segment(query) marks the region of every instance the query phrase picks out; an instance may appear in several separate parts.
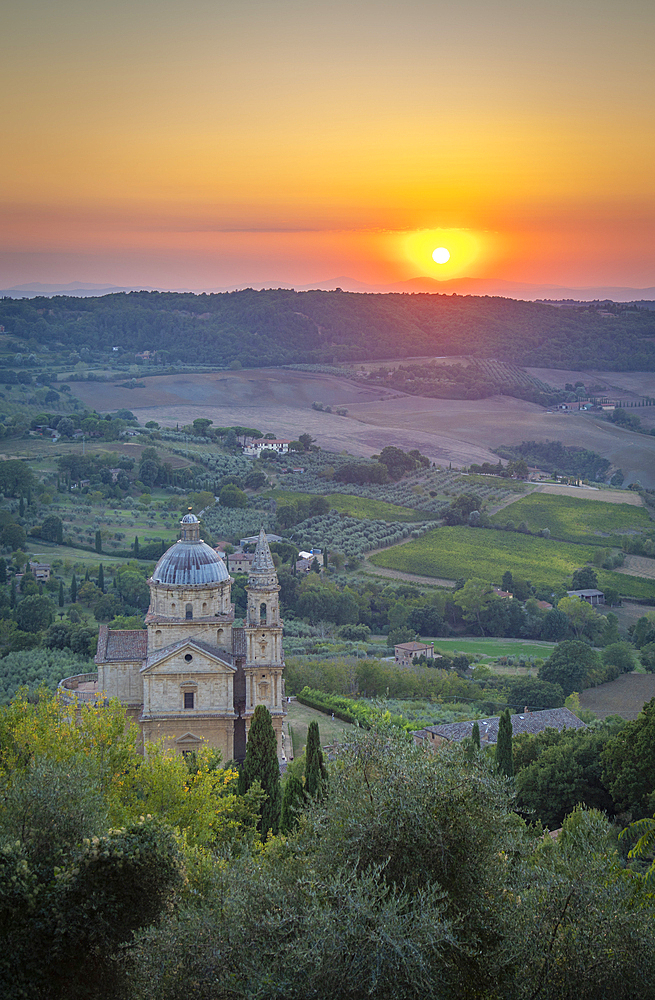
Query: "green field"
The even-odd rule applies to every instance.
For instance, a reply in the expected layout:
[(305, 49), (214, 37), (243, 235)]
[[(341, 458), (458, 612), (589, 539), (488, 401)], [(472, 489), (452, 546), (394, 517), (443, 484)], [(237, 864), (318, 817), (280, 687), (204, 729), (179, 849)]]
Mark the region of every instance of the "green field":
[[(370, 561), (376, 565), (408, 573), (450, 579), (477, 577), (495, 585), (500, 585), (503, 573), (509, 569), (516, 577), (528, 579), (534, 584), (547, 584), (553, 587), (569, 586), (573, 571), (591, 561), (595, 550), (595, 545), (582, 545), (510, 532), (460, 527), (436, 527), (421, 538), (401, 545), (396, 545), (372, 556)], [(616, 587), (622, 595), (638, 597), (655, 597), (655, 587), (652, 581), (607, 571), (598, 570), (599, 587)]]
[(491, 523), (505, 524), (509, 518), (517, 524), (524, 520), (531, 531), (535, 532), (548, 527), (552, 538), (589, 545), (621, 546), (622, 534), (654, 530), (655, 525), (645, 508), (632, 505), (611, 503), (574, 497), (533, 493), (513, 503), (491, 517)]
[(524, 641), (508, 639), (482, 638), (465, 638), (445, 639), (437, 638), (435, 642), (435, 648), (443, 652), (454, 653), (454, 652), (486, 657), (494, 660), (502, 656), (523, 657), (532, 657), (546, 659), (551, 653), (556, 644), (547, 642)]
[[(325, 495), (332, 509), (355, 517), (390, 521), (411, 522), (430, 520), (430, 515), (424, 512), (386, 502), (345, 494), (331, 493)], [(276, 490), (271, 493), (270, 497), (278, 502), (291, 502), (299, 500), (311, 500), (317, 494)]]
[(306, 744), (308, 727), (310, 722), (317, 721), (319, 726), (320, 740), (323, 746), (342, 741), (344, 731), (353, 729), (353, 725), (338, 719), (332, 720), (330, 716), (302, 704), (295, 700), (285, 706), (290, 734), (292, 739), (294, 756), (300, 756)]

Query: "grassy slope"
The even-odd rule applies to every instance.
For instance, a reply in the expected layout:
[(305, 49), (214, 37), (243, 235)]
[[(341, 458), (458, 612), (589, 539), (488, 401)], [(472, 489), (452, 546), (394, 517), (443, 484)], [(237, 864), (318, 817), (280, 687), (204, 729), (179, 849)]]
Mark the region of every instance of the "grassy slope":
[[(402, 545), (396, 545), (371, 557), (371, 562), (377, 565), (406, 572), (451, 579), (477, 577), (499, 586), (504, 572), (509, 569), (517, 577), (529, 579), (536, 584), (546, 583), (552, 586), (569, 585), (572, 572), (592, 559), (595, 546), (538, 538), (518, 533), (461, 527), (440, 527), (429, 532), (423, 537)], [(646, 580), (601, 570), (598, 574), (600, 586), (615, 587), (623, 594), (638, 597), (651, 597), (655, 589), (652, 583)]]
[(520, 656), (546, 659), (551, 653), (555, 644), (547, 642), (523, 641), (504, 639), (486, 638), (474, 639), (465, 638), (443, 639), (438, 637), (435, 641), (435, 648), (443, 652), (453, 653), (455, 650), (459, 653), (478, 655), (495, 659), (502, 656)]
[(296, 701), (292, 701), (284, 707), (287, 712), (287, 719), (292, 738), (295, 757), (301, 754), (306, 743), (308, 726), (311, 721), (318, 721), (321, 744), (326, 745), (343, 740), (343, 731), (353, 729), (352, 725), (338, 719), (332, 721), (331, 717)]
[(492, 523), (503, 524), (509, 519), (517, 523), (525, 521), (532, 532), (548, 527), (553, 538), (587, 545), (620, 546), (622, 533), (638, 531), (648, 531), (655, 528), (654, 524), (645, 508), (626, 504), (603, 503), (597, 500), (534, 493), (517, 501), (491, 517)]
[[(423, 521), (429, 519), (425, 512), (373, 499), (338, 493), (325, 494), (331, 508), (341, 513), (346, 513), (355, 517), (390, 521), (409, 522)], [(316, 494), (276, 490), (271, 493), (271, 497), (279, 502), (288, 502), (300, 499), (311, 500)]]

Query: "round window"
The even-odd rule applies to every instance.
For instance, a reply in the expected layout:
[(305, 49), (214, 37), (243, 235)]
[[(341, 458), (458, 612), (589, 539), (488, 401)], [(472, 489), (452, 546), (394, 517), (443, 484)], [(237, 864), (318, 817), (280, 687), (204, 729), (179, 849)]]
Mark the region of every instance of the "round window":
[(190, 653), (186, 653), (184, 658), (186, 662), (191, 662), (193, 658), (191, 654)]

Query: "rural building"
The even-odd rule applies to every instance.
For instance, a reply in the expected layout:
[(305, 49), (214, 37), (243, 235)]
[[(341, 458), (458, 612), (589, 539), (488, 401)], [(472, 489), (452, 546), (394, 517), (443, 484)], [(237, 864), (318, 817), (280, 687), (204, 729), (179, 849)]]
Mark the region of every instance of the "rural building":
[(254, 553), (236, 552), (227, 556), (229, 572), (249, 572), (254, 557)]
[(597, 589), (584, 589), (580, 590), (567, 591), (568, 597), (578, 597), (581, 599), (594, 606), (605, 604), (605, 597), (603, 592)]
[(51, 573), (51, 568), (50, 564), (39, 563), (30, 561), (29, 564), (29, 569), (33, 574), (38, 584), (39, 583), (44, 583), (49, 581)]
[[(429, 726), (411, 733), (416, 744), (434, 749), (444, 743), (458, 742), (471, 736), (474, 721), (479, 724), (481, 747), (497, 744), (499, 716), (489, 718), (449, 724)], [(550, 728), (560, 731), (567, 728), (577, 729), (586, 728), (585, 724), (566, 707), (533, 712), (526, 711), (522, 714), (511, 715), (513, 735), (536, 734)]]
[(111, 630), (101, 625), (96, 658), (98, 674), (72, 676), (60, 682), (59, 690), (64, 699), (94, 703), (100, 697), (117, 697), (141, 730), (144, 746), (162, 739), (165, 747), (184, 753), (206, 744), (220, 751), (224, 760), (244, 760), (249, 727), (256, 706), (263, 703), (272, 715), (280, 760), (282, 756), (282, 726), (284, 714), (282, 623), (279, 613), (279, 585), (268, 542), (262, 528), (250, 569), (247, 590), (248, 599), (245, 627), (235, 627), (230, 576), (223, 560), (199, 538), (200, 522), (191, 512), (181, 519), (181, 538), (162, 555), (149, 580), (150, 600), (145, 630)]
[(292, 441), (287, 440), (269, 439), (259, 439), (244, 446), (242, 454), (253, 457), (259, 457), (262, 451), (267, 449), (272, 450), (280, 454), (287, 454), (289, 450), (289, 446)]
[(416, 641), (401, 643), (394, 646), (395, 663), (404, 666), (410, 666), (414, 658), (423, 655), (427, 658), (434, 658), (434, 643), (424, 643)]

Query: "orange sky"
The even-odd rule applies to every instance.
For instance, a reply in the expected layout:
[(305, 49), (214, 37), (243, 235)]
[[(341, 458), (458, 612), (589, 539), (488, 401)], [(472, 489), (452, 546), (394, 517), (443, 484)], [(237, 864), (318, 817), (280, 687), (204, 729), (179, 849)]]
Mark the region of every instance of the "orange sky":
[[(344, 275), (375, 284), (425, 275), (438, 278), (473, 277), (568, 285), (655, 285), (655, 149), (652, 53), (655, 6), (646, 0), (548, 2), (537, 9), (524, 2), (336, 0), (330, 3), (295, 0), (130, 0), (107, 5), (96, 0), (22, 0), (6, 17), (3, 34), (0, 182), (0, 288), (31, 281), (86, 281), (204, 289), (246, 282), (313, 282)], [(443, 244), (452, 251), (448, 265), (433, 264), (430, 250)]]

